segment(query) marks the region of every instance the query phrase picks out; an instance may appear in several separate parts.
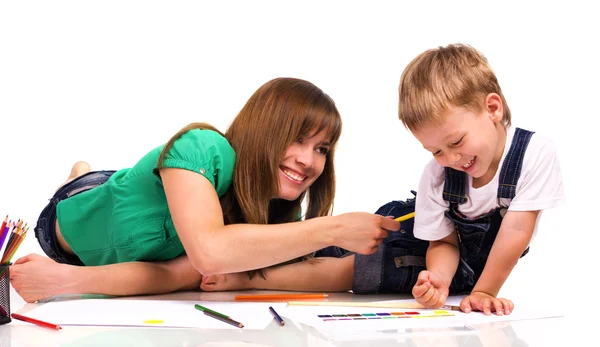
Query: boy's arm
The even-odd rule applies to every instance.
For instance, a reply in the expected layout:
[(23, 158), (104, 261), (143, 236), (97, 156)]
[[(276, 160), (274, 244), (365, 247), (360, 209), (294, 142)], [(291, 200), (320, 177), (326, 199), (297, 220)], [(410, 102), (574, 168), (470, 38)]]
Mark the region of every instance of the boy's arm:
[(216, 291), (250, 289), (284, 290), (307, 291), (325, 291), (329, 292), (346, 291), (352, 289), (354, 262), (354, 254), (343, 258), (324, 257), (265, 269), (265, 279), (258, 275), (249, 280), (247, 273), (240, 273), (205, 276), (202, 281), (201, 289), (205, 291)]
[(472, 292), (478, 292), (487, 294), (494, 297), (498, 295), (499, 291), (528, 245), (532, 236), (539, 211), (508, 211), (504, 217), (496, 239), (493, 245), (484, 269)]
[(449, 294), (449, 289), (450, 285), (458, 266), (459, 258), (458, 241), (456, 231), (452, 231), (449, 235), (440, 240), (430, 242), (426, 255), (426, 270), (421, 271), (413, 288), (412, 293), (416, 301), (428, 308), (438, 308), (445, 304), (446, 299)]
[(427, 270), (438, 275), (447, 289), (449, 287), (458, 267), (460, 256), (458, 245), (458, 239), (456, 231), (452, 231), (449, 235), (438, 241), (431, 241), (426, 254), (426, 266)]

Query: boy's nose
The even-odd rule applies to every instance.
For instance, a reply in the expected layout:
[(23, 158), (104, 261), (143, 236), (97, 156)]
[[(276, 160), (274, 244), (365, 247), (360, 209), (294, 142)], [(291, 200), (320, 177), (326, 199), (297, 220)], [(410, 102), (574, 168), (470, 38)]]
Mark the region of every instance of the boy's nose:
[(453, 165), (457, 165), (460, 161), (462, 159), (462, 155), (459, 153), (449, 153), (448, 157), (449, 163), (451, 163)]

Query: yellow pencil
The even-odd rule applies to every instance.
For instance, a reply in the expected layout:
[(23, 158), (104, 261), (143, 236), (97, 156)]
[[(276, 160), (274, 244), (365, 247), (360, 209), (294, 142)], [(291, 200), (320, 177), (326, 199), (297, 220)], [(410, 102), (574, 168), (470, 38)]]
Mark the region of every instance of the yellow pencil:
[(409, 219), (414, 217), (415, 216), (415, 212), (412, 212), (405, 215), (401, 216), (397, 218), (394, 219), (399, 222), (405, 221)]

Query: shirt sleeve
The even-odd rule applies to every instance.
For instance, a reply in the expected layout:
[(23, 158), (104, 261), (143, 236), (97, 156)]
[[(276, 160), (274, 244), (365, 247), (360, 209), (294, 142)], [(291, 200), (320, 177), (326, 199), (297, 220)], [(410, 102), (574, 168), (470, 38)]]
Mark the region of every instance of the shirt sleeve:
[(442, 193), (444, 182), (444, 168), (433, 159), (425, 168), (420, 181), (417, 193), (415, 209), (414, 236), (420, 239), (431, 241), (439, 240), (449, 235), (454, 229), (453, 223), (445, 216), (445, 212), (449, 207), (449, 203), (444, 200)]
[(562, 204), (565, 200), (564, 190), (561, 170), (555, 147), (551, 140), (544, 138), (537, 134), (532, 137), (524, 158), (522, 170), (515, 197), (511, 201), (508, 209), (512, 211), (533, 211), (551, 208)]
[(163, 168), (176, 168), (189, 170), (200, 174), (207, 178), (216, 189), (218, 196), (222, 196), (228, 189), (232, 182), (234, 165), (236, 156), (234, 150), (226, 139), (220, 133), (210, 130), (193, 129), (187, 132), (175, 141), (166, 156), (163, 162)]

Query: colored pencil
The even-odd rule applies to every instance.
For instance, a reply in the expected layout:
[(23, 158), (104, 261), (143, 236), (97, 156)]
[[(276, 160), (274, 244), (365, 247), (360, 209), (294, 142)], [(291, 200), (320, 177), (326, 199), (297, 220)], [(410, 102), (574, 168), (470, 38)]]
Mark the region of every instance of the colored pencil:
[[(8, 222), (8, 215), (7, 215), (1, 225), (0, 230), (0, 234), (2, 234), (3, 233), (6, 226)], [(0, 241), (0, 248), (2, 248), (2, 241)]]
[(315, 293), (313, 294), (268, 294), (246, 295), (236, 295), (235, 298), (236, 301), (287, 301), (291, 300), (312, 299), (322, 299), (326, 298), (330, 295), (321, 293), (319, 294)]
[(413, 218), (415, 216), (415, 212), (412, 212), (405, 215), (401, 216), (397, 218), (394, 219), (399, 222), (400, 222)]
[(284, 320), (281, 317), (274, 309), (274, 308), (270, 306), (269, 309), (269, 310), (273, 316), (276, 321), (282, 326), (286, 325), (285, 324)]
[(8, 257), (7, 263), (9, 263), (10, 264), (12, 259), (14, 256), (17, 250), (20, 246), (24, 240), (25, 236), (25, 234), (23, 234), (18, 242), (15, 246), (10, 254), (9, 259)]
[[(287, 305), (294, 306), (329, 306), (352, 307), (386, 308), (407, 309), (426, 309), (426, 307), (416, 302), (412, 303), (386, 302), (331, 302), (333, 301), (325, 302), (318, 302), (296, 301), (289, 301)], [(456, 311), (460, 311), (460, 307), (455, 305), (445, 305), (438, 309), (443, 309)]]
[(230, 318), (230, 317), (226, 315), (213, 310), (209, 309), (198, 304), (195, 304), (194, 307), (199, 310), (202, 311), (208, 311), (221, 316), (225, 318)]
[[(3, 231), (0, 232), (0, 249), (2, 249), (2, 245), (7, 238), (6, 246), (3, 250), (2, 255), (0, 258), (0, 264), (9, 264), (16, 252), (19, 247), (22, 243), (26, 235), (29, 228), (23, 220), (19, 219), (17, 222), (9, 221)], [(4, 275), (4, 271), (0, 274), (0, 275)]]
[(228, 324), (235, 326), (239, 328), (243, 328), (244, 326), (243, 324), (232, 319), (226, 316), (220, 315), (222, 314), (213, 313), (213, 311), (205, 310), (202, 312), (206, 315), (219, 320)]
[(21, 315), (16, 313), (12, 313), (11, 316), (12, 318), (23, 321), (31, 323), (39, 326), (48, 328), (58, 330), (62, 329), (62, 327), (58, 325), (46, 322), (32, 318)]
[(7, 235), (9, 234), (9, 227), (6, 226), (1, 229), (0, 230), (0, 250), (1, 250), (5, 240), (6, 240)]

